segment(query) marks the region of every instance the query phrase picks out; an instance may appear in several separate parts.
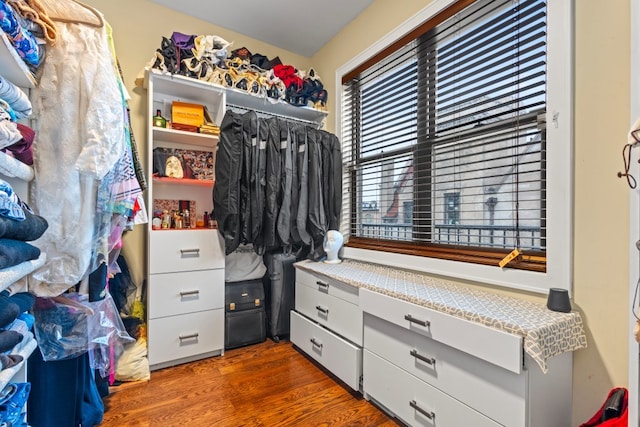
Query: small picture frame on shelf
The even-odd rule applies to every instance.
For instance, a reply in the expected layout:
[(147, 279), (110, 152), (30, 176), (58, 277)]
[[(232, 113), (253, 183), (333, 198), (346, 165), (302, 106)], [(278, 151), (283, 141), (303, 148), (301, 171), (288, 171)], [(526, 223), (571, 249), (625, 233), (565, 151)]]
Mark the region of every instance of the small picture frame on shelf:
[[(205, 151), (181, 149), (158, 147), (153, 150), (153, 171), (156, 176), (161, 177), (169, 177), (213, 181), (215, 177), (214, 170), (214, 153), (210, 151)], [(175, 163), (179, 160), (179, 164)]]
[(154, 199), (153, 204), (153, 212), (163, 212), (165, 209), (169, 212), (178, 211), (182, 212), (185, 208), (186, 209), (192, 212), (197, 212), (196, 207), (196, 200), (185, 200), (163, 199)]

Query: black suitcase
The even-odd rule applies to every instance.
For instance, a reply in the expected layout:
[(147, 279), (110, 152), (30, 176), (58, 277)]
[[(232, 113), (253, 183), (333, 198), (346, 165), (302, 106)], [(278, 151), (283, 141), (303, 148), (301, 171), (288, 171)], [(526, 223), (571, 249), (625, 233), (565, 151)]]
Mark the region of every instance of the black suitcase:
[(262, 342), (266, 340), (265, 294), (262, 279), (251, 280), (225, 283), (225, 349), (229, 349)]
[(295, 269), (293, 265), (297, 260), (296, 256), (292, 254), (274, 253), (267, 252), (264, 256), (264, 261), (267, 268), (267, 273), (265, 276), (265, 288), (267, 323), (267, 335), (272, 338), (274, 342), (279, 342), (280, 338), (289, 336), (290, 332), (290, 311), (294, 309), (295, 305)]

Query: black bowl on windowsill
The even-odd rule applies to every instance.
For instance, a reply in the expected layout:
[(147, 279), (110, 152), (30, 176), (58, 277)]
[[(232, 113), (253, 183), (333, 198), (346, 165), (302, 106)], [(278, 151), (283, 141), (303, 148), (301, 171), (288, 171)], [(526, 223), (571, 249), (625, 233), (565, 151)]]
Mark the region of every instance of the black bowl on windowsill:
[(568, 290), (560, 288), (550, 288), (549, 291), (547, 303), (547, 308), (552, 311), (561, 312), (567, 313), (571, 311), (571, 305), (569, 297)]

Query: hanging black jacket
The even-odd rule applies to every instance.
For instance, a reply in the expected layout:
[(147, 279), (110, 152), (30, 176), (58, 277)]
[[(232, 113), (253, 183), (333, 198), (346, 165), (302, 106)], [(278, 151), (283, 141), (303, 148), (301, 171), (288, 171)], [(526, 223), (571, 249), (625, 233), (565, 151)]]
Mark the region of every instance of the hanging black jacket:
[(282, 169), (280, 155), (280, 128), (277, 117), (266, 119), (268, 130), (266, 168), (265, 210), (263, 221), (263, 243), (266, 249), (274, 248), (278, 246), (277, 232), (276, 230), (277, 220), (281, 199), (281, 187)]
[(253, 163), (255, 166), (255, 195), (252, 199), (251, 209), (252, 221), (252, 230), (251, 235), (254, 248), (257, 254), (262, 255), (266, 250), (264, 242), (264, 223), (266, 215), (266, 191), (267, 181), (266, 177), (269, 128), (268, 122), (264, 119), (258, 117), (257, 127), (256, 146), (253, 152), (254, 156)]
[(325, 131), (320, 131), (322, 143), (322, 159), (323, 197), (325, 213), (327, 224), (327, 230), (339, 230), (340, 224), (340, 216), (342, 201), (342, 159), (339, 139), (335, 135)]
[(308, 157), (307, 128), (302, 126), (296, 129), (297, 155), (298, 187), (298, 206), (296, 214), (296, 225), (295, 230), (298, 234), (302, 243), (306, 245), (310, 245), (312, 240), (307, 227), (309, 203), (308, 202)]
[(216, 181), (213, 191), (213, 199), (214, 213), (218, 223), (218, 229), (225, 242), (225, 254), (230, 254), (238, 247), (241, 235), (241, 225), (239, 213), (240, 205), (240, 178), (243, 167), (242, 157), (243, 137), (242, 116), (230, 110), (225, 115), (220, 127), (220, 136), (216, 155), (215, 170)]
[(252, 220), (251, 201), (254, 197), (252, 193), (252, 183), (254, 167), (252, 163), (253, 158), (252, 153), (252, 142), (257, 133), (257, 115), (254, 111), (250, 111), (242, 115), (243, 131), (242, 161), (244, 166), (241, 171), (240, 180), (240, 208), (239, 208), (241, 227), (241, 234), (240, 243), (246, 244), (252, 241), (251, 238)]
[(307, 229), (315, 242), (322, 241), (327, 230), (327, 223), (324, 206), (323, 191), (323, 185), (325, 182), (321, 176), (323, 172), (322, 155), (322, 144), (320, 131), (314, 129), (308, 128), (307, 133), (308, 165), (308, 214)]
[(299, 125), (291, 125), (289, 133), (291, 142), (290, 144), (291, 158), (292, 159), (291, 166), (292, 171), (291, 196), (290, 230), (290, 242), (292, 246), (299, 246), (301, 242), (301, 238), (297, 229), (297, 218), (299, 199), (299, 195), (300, 187), (299, 189), (298, 162), (297, 150), (298, 148), (298, 131)]
[(291, 242), (290, 236), (291, 222), (292, 181), (292, 176), (293, 172), (291, 147), (290, 124), (281, 120), (280, 125), (280, 154), (282, 175), (280, 192), (281, 196), (279, 207), (277, 223), (277, 232), (279, 239), (279, 246), (284, 247), (290, 246)]

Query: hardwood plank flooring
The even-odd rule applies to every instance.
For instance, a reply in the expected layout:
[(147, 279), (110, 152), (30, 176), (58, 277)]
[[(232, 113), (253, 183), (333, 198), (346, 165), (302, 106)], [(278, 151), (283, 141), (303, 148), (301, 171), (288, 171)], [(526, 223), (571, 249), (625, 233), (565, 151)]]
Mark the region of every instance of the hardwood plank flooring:
[(105, 415), (101, 427), (154, 427), (265, 426), (374, 426), (387, 427), (403, 425), (390, 417), (296, 349), (289, 341), (274, 342), (268, 339), (264, 343), (226, 351), (224, 355), (152, 372), (150, 381), (130, 383), (111, 388), (110, 396), (105, 398)]

